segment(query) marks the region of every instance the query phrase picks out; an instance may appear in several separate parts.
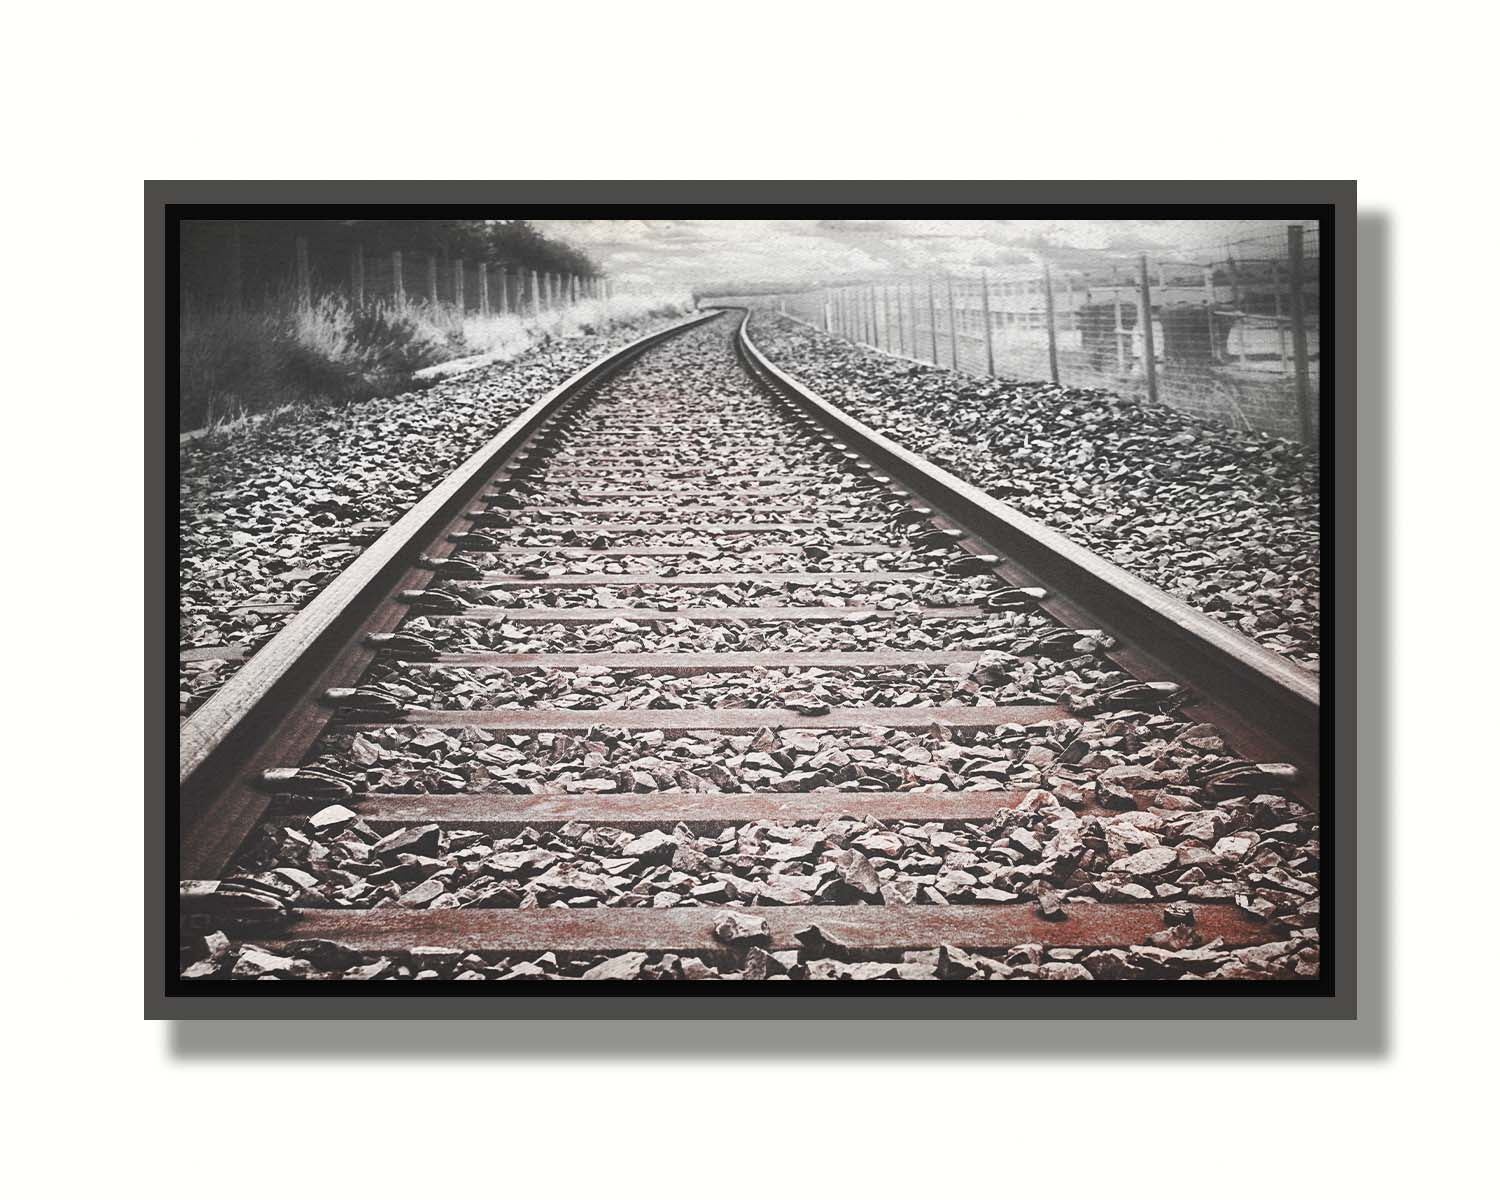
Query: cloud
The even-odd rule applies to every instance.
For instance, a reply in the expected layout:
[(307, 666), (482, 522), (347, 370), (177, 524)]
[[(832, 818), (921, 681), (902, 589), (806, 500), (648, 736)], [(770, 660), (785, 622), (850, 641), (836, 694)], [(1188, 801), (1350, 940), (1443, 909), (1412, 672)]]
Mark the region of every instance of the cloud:
[(1142, 252), (1177, 255), (1219, 253), (1225, 241), (1279, 230), (1278, 223), (1249, 221), (933, 220), (536, 220), (536, 226), (585, 250), (621, 283), (637, 288), (700, 289), (728, 283), (803, 286), (899, 274), (992, 271), (1002, 276), (1036, 273), (1044, 254), (1073, 264), (1094, 255), (1121, 260)]

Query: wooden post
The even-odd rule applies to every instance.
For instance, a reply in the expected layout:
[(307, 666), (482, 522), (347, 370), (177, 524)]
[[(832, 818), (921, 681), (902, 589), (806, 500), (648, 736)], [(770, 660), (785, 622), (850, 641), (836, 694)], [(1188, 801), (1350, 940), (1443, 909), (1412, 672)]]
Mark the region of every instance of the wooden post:
[(459, 259), (454, 262), (453, 267), (452, 289), (453, 293), (453, 303), (461, 316), (465, 310), (465, 260)]
[(243, 288), (241, 232), (239, 222), (230, 223), (226, 296), (228, 307), (234, 311), (239, 311), (243, 306)]
[(1117, 372), (1123, 376), (1126, 371), (1125, 339), (1122, 310), (1118, 280), (1118, 266), (1112, 266), (1112, 290), (1114, 329), (1117, 365)]
[(440, 303), (438, 294), (437, 281), (438, 277), (436, 256), (429, 253), (426, 260), (427, 270), (427, 288), (426, 299), (435, 306)]
[(1288, 374), (1288, 359), (1281, 287), (1281, 274), (1279, 264), (1273, 260), (1271, 266), (1274, 312), (1282, 374)]
[(364, 308), (365, 294), (365, 269), (364, 256), (362, 244), (356, 243), (351, 252), (350, 267), (351, 299), (355, 308), (360, 309)]
[(1302, 293), (1304, 269), (1303, 254), (1303, 226), (1293, 225), (1287, 229), (1288, 245), (1289, 299), (1296, 392), (1302, 437), (1303, 442), (1310, 445), (1314, 442), (1309, 361), (1304, 297)]
[(1142, 254), (1139, 259), (1140, 301), (1139, 321), (1143, 334), (1142, 355), (1146, 374), (1148, 398), (1153, 403), (1158, 402), (1158, 393), (1148, 264), (1146, 255)]
[(891, 314), (890, 285), (881, 285), (882, 310), (885, 332), (885, 348), (889, 353), (894, 347)]
[(933, 278), (930, 274), (927, 278), (928, 290), (928, 310), (930, 329), (930, 338), (931, 360), (934, 366), (938, 366), (938, 353), (935, 296), (935, 288)]
[(950, 273), (946, 279), (948, 316), (950, 327), (950, 351), (952, 362), (952, 367), (956, 372), (959, 368), (959, 334), (957, 324), (953, 278)]
[(1216, 361), (1214, 331), (1214, 306), (1215, 296), (1212, 267), (1206, 267), (1203, 273), (1204, 277), (1206, 328), (1207, 343), (1206, 352), (1208, 359), (1211, 365)]
[(894, 287), (895, 295), (896, 330), (898, 353), (904, 356), (906, 352), (905, 323), (905, 316), (902, 292), (903, 285), (899, 279)]
[(310, 269), (307, 237), (297, 236), (295, 240), (295, 265), (298, 302), (302, 307), (311, 307)]
[(984, 327), (984, 336), (987, 372), (990, 377), (995, 377), (995, 359), (994, 355), (992, 321), (990, 306), (987, 272), (981, 272), (981, 310)]
[(1044, 261), (1044, 274), (1043, 279), (1045, 314), (1048, 344), (1049, 367), (1051, 380), (1055, 385), (1060, 383), (1058, 363), (1055, 308), (1050, 263)]
[(402, 262), (402, 254), (401, 250), (394, 250), (392, 256), (393, 296), (394, 302), (398, 307), (404, 305), (405, 297)]
[[(1231, 290), (1231, 307), (1237, 313), (1242, 312), (1238, 272), (1231, 250), (1227, 245), (1225, 249), (1227, 271)], [(1248, 356), (1246, 346), (1247, 321), (1242, 317), (1236, 319), (1235, 327), (1238, 331), (1239, 352), (1238, 356), (1241, 363), (1245, 362)]]
[(911, 358), (920, 361), (920, 356), (918, 332), (918, 299), (916, 289), (916, 283), (914, 279), (907, 281), (907, 306), (910, 316), (910, 327), (911, 331), (910, 348)]
[(532, 270), (531, 275), (530, 297), (533, 317), (539, 317), (541, 311), (540, 280), (538, 272)]
[(831, 331), (831, 294), (829, 289), (825, 288), (823, 295), (823, 303), (822, 307), (823, 321), (823, 331), (826, 333)]
[(489, 280), (490, 264), (487, 260), (481, 262), (479, 266), (478, 285), (478, 297), (479, 313), (481, 317), (487, 318), (489, 314)]

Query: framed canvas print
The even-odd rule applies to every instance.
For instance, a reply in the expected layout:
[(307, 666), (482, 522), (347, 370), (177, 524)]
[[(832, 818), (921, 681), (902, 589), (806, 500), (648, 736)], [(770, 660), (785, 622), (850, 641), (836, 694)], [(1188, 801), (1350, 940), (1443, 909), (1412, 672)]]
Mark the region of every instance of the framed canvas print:
[(148, 410), (154, 463), (148, 781), (148, 1015), (178, 1017), (1352, 1017), (1354, 944), (1349, 616), (1354, 186), (1348, 183), (161, 184), (146, 185)]

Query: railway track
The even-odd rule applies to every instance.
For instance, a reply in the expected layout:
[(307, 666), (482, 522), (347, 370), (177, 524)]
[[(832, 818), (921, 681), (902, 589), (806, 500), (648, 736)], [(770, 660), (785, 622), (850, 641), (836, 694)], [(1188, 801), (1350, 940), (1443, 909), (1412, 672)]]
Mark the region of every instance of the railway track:
[(1314, 678), (911, 454), (802, 388), (764, 359), (736, 315), (711, 315), (626, 347), (539, 400), (378, 541), (182, 726), (179, 805), (182, 959), (189, 980), (268, 975), (287, 978), (946, 979), (1317, 978), (1318, 697)]

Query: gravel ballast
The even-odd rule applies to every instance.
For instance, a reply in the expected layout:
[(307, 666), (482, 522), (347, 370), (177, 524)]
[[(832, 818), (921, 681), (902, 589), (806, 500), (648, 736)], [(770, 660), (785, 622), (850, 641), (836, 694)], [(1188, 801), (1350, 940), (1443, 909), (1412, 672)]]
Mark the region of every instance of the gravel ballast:
[[(1130, 679), (1109, 656), (1115, 644), (1101, 633), (1062, 627), (862, 476), (826, 470), (835, 455), (749, 384), (722, 320), (669, 341), (609, 382), (568, 422), (550, 458), (496, 491), (481, 535), (457, 539), (445, 580), (414, 598), (395, 637), (365, 673), (294, 773), (281, 774), (264, 817), (218, 883), (184, 901), (220, 924), (194, 924), (180, 954), (187, 979), (710, 981), (1315, 979), (1318, 975), (1320, 825), (1283, 764), (1254, 764), (1193, 706), (1185, 688)], [(664, 435), (642, 482), (631, 468), (592, 468), (598, 487), (577, 487), (570, 459), (619, 460), (630, 422), (663, 426), (715, 413), (736, 435), (774, 444), (776, 468), (812, 528), (758, 529), (743, 539), (648, 530), (654, 521), (690, 524), (660, 477), (676, 468), (675, 442)], [(515, 953), (461, 931), (526, 919), (526, 913), (425, 916), (458, 909), (676, 910), (658, 915), (595, 912), (587, 919), (680, 923), (689, 952)], [(960, 660), (873, 665), (487, 662), (487, 653), (944, 650)], [(296, 910), (313, 910), (303, 928), (394, 927), (413, 918), (464, 943), (366, 953), (297, 935)], [(922, 922), (925, 932), (872, 952), (841, 943), (832, 912), (881, 905), (863, 916)], [(661, 499), (666, 510), (623, 539), (608, 531), (541, 532), (573, 521), (567, 510), (617, 494), (636, 522)], [(929, 944), (937, 907), (974, 906), (964, 935), (1036, 940), (981, 948)], [(1066, 921), (1068, 913), (1131, 905), (1121, 918), (1139, 921), (1120, 948), (1068, 943), (1110, 938)], [(762, 461), (720, 432), (703, 451), (706, 479), (725, 479)], [(792, 579), (683, 580), (682, 575), (793, 573)], [(974, 607), (950, 620), (923, 615), (933, 605)], [(629, 547), (700, 548), (689, 556), (635, 553)], [(818, 608), (800, 621), (768, 615), (783, 607)], [(756, 501), (743, 504), (743, 522), (762, 519)], [(993, 717), (973, 705), (1017, 706)]]
[(1309, 669), (1317, 670), (1319, 637), (1319, 476), (1316, 454), (1283, 439), (1220, 427), (1163, 406), (1150, 406), (1102, 392), (1041, 383), (981, 379), (865, 349), (772, 313), (755, 311), (750, 334), (771, 360), (825, 399), (976, 486)]
[[(298, 410), (206, 435), (179, 447), (179, 619), (181, 648), (260, 648), (384, 530), (525, 407), (604, 354), (680, 317), (619, 326), (610, 332), (557, 341), (509, 363), (482, 368), (417, 392), (337, 407)], [(180, 664), (179, 711), (185, 718), (240, 668), (242, 651)]]

